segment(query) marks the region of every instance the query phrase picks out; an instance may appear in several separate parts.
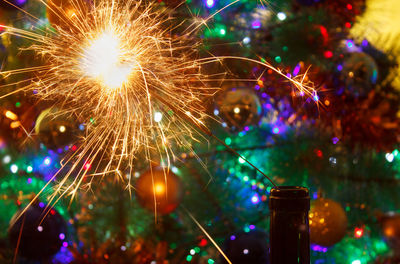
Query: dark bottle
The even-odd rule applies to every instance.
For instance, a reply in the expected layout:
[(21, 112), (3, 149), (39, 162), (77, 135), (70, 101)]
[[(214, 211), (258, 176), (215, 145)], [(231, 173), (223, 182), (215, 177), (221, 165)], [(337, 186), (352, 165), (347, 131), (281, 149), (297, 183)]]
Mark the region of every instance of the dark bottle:
[(269, 201), (270, 213), (270, 254), (271, 264), (310, 264), (310, 248), (308, 215), (310, 207), (310, 200), (308, 188), (293, 186), (284, 186), (277, 188), (272, 188)]

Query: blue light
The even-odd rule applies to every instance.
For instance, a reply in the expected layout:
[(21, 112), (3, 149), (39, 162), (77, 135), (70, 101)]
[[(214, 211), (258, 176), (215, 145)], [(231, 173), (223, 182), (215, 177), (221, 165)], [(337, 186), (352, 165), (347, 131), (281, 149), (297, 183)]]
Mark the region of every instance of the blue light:
[(322, 246), (316, 245), (311, 245), (311, 249), (314, 251), (321, 252), (327, 252), (328, 248)]
[(317, 102), (319, 99), (319, 97), (316, 93), (313, 97), (313, 99)]
[(297, 76), (299, 74), (300, 70), (300, 66), (301, 65), (297, 64), (293, 71), (293, 76)]
[(261, 22), (258, 20), (256, 20), (252, 22), (252, 27), (253, 29), (257, 29), (261, 27)]
[(79, 126), (79, 130), (83, 131), (85, 128), (84, 124), (80, 124)]
[(365, 39), (364, 39), (361, 44), (361, 45), (365, 47), (368, 46), (368, 41)]
[(354, 45), (354, 44), (351, 40), (347, 40), (349, 41), (346, 41), (346, 44), (348, 48), (352, 48)]
[(343, 70), (343, 66), (339, 64), (337, 67), (338, 72), (339, 71), (342, 71)]
[(243, 40), (244, 45), (245, 44), (249, 44), (251, 40), (249, 37), (245, 37)]
[(236, 238), (233, 234), (230, 238), (230, 240), (235, 240)]
[(50, 157), (46, 157), (44, 160), (43, 164), (44, 162), (44, 166), (45, 164), (47, 166), (51, 164), (51, 158)]
[(212, 8), (215, 4), (214, 0), (208, 0), (206, 1), (206, 5), (208, 8)]
[(258, 204), (260, 201), (259, 196), (256, 194), (252, 196), (251, 201), (253, 204)]

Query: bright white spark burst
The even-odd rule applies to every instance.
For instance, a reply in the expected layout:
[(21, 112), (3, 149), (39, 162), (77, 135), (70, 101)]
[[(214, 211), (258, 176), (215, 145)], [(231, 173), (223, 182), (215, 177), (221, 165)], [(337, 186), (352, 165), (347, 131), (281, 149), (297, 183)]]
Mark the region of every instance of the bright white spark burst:
[[(64, 177), (59, 180), (58, 188), (52, 197), (68, 195), (74, 196), (80, 186), (85, 185), (89, 187), (96, 175), (102, 177), (109, 173), (117, 174), (121, 180), (127, 181), (127, 188), (131, 190), (130, 177), (126, 180), (122, 175), (134, 173), (133, 168), (137, 159), (142, 163), (163, 162), (169, 166), (171, 160), (176, 158), (173, 149), (183, 147), (192, 152), (191, 142), (201, 135), (191, 126), (203, 127), (206, 115), (203, 99), (212, 95), (218, 90), (210, 84), (224, 75), (209, 76), (202, 73), (203, 65), (211, 63), (220, 62), (225, 59), (241, 59), (266, 66), (290, 81), (299, 89), (308, 94), (313, 94), (312, 88), (303, 85), (304, 76), (293, 80), (268, 64), (249, 59), (228, 56), (217, 58), (199, 58), (198, 51), (199, 42), (195, 40), (195, 33), (207, 20), (198, 21), (186, 27), (170, 18), (168, 14), (155, 6), (141, 1), (97, 0), (89, 7), (80, 0), (71, 0), (75, 11), (71, 17), (70, 12), (54, 6), (50, 7), (68, 27), (56, 26), (57, 32), (51, 31), (44, 34), (4, 26), (6, 33), (24, 37), (35, 42), (29, 49), (44, 59), (44, 66), (3, 72), (5, 76), (33, 71), (36, 77), (20, 90), (26, 91), (35, 89), (40, 99), (51, 100), (55, 105), (62, 105), (62, 113), (68, 113), (88, 124), (81, 146), (63, 161), (63, 168), (68, 167)], [(94, 173), (89, 174), (89, 168), (93, 168)]]

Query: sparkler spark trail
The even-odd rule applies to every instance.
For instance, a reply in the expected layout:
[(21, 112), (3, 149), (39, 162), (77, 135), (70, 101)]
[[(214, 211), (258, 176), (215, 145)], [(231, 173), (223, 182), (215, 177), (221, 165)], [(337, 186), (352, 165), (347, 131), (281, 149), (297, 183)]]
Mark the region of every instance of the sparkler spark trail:
[[(198, 51), (199, 42), (195, 40), (196, 31), (210, 18), (184, 27), (184, 23), (174, 26), (174, 22), (167, 12), (163, 12), (155, 6), (141, 1), (130, 0), (121, 2), (114, 0), (100, 0), (90, 4), (80, 0), (70, 0), (72, 8), (76, 11), (64, 10), (54, 5), (48, 5), (48, 10), (56, 14), (60, 24), (55, 26), (58, 31), (35, 32), (4, 26), (6, 34), (17, 35), (35, 42), (29, 49), (46, 61), (43, 66), (5, 72), (1, 73), (7, 77), (14, 74), (33, 72), (36, 76), (29, 85), (22, 87), (22, 91), (36, 90), (39, 98), (43, 100), (49, 100), (57, 106), (62, 106), (62, 114), (68, 113), (87, 124), (86, 133), (79, 148), (62, 162), (62, 166), (69, 164), (70, 168), (59, 181), (58, 187), (50, 200), (56, 202), (64, 195), (74, 196), (81, 185), (89, 186), (95, 177), (102, 177), (109, 173), (113, 173), (126, 182), (121, 170), (131, 174), (139, 152), (149, 164), (154, 160), (158, 162), (163, 161), (168, 165), (175, 157), (173, 149), (183, 147), (192, 151), (190, 142), (202, 135), (192, 127), (205, 127), (204, 120), (207, 116), (203, 104), (203, 99), (212, 95), (218, 90), (210, 84), (220, 77), (203, 74), (202, 70), (205, 64), (219, 63), (226, 59), (243, 59), (272, 69), (278, 74), (290, 80), (298, 89), (312, 95), (313, 89), (305, 84), (299, 75), (296, 80), (292, 80), (280, 71), (265, 63), (238, 57), (222, 57), (199, 58)], [(91, 175), (89, 172), (90, 164), (96, 164)], [(130, 177), (126, 186), (131, 191)], [(39, 0), (46, 6), (44, 0)]]
[[(78, 149), (63, 160), (62, 167), (43, 188), (41, 192), (57, 178), (58, 183), (53, 194), (49, 198), (49, 204), (56, 204), (63, 196), (70, 195), (72, 200), (81, 186), (90, 186), (95, 178), (101, 178), (109, 174), (116, 175), (118, 180), (125, 182), (128, 190), (132, 190), (131, 177), (125, 178), (125, 173), (133, 175), (135, 160), (149, 164), (162, 161), (168, 166), (176, 157), (173, 150), (182, 147), (196, 156), (190, 143), (203, 136), (201, 132), (209, 136), (214, 136), (204, 123), (207, 116), (203, 103), (205, 98), (214, 95), (218, 88), (212, 86), (225, 78), (225, 73), (218, 73), (212, 76), (203, 73), (204, 66), (211, 63), (222, 63), (226, 60), (241, 60), (257, 64), (272, 70), (277, 74), (291, 81), (296, 88), (310, 96), (314, 95), (314, 90), (305, 81), (305, 76), (298, 75), (295, 79), (291, 79), (282, 72), (268, 64), (251, 59), (230, 56), (201, 58), (198, 53), (199, 42), (195, 36), (197, 32), (212, 16), (203, 20), (199, 20), (187, 26), (183, 23), (177, 23), (167, 13), (144, 1), (129, 0), (119, 2), (115, 0), (98, 0), (90, 4), (82, 0), (69, 0), (72, 8), (64, 10), (53, 4), (40, 0), (57, 19), (56, 30), (40, 31), (29, 31), (2, 25), (6, 34), (18, 36), (34, 42), (27, 50), (31, 50), (45, 62), (42, 66), (14, 70), (0, 73), (6, 78), (16, 74), (33, 73), (35, 77), (18, 83), (23, 87), (4, 95), (0, 95), (0, 99), (5, 96), (23, 91), (35, 90), (39, 99), (49, 101), (61, 111), (55, 115), (69, 114), (86, 125), (86, 132)], [(215, 245), (219, 251), (223, 253), (216, 243), (189, 212), (190, 216)], [(235, 0), (227, 6), (232, 5), (241, 0)], [(25, 11), (21, 10), (26, 14), (37, 19)]]

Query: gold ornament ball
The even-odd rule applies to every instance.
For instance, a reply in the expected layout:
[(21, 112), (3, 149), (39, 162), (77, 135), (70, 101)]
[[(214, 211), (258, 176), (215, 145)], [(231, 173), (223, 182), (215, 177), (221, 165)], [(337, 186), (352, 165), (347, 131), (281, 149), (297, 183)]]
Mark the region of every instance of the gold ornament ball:
[(343, 68), (341, 72), (341, 77), (345, 84), (347, 89), (355, 95), (358, 96), (365, 96), (374, 86), (377, 82), (378, 78), (378, 67), (374, 59), (369, 55), (363, 52), (355, 52), (348, 54), (343, 64)]
[(330, 199), (319, 198), (311, 202), (311, 208), (309, 214), (310, 236), (310, 240), (311, 244), (315, 244), (326, 247), (330, 247), (338, 242), (345, 236), (347, 227), (347, 217), (344, 210), (340, 204)]
[(234, 88), (225, 92), (218, 101), (219, 108), (220, 114), (222, 118), (227, 124), (230, 129), (234, 131), (240, 131), (246, 126), (255, 125), (259, 121), (261, 117), (261, 113), (262, 109), (260, 100), (258, 96), (255, 91), (249, 88)]
[(153, 212), (155, 211), (159, 214), (168, 214), (174, 211), (180, 203), (182, 196), (182, 184), (180, 178), (166, 168), (156, 167), (151, 170), (144, 172), (138, 179), (136, 183), (136, 192), (138, 200), (141, 206)]
[(77, 126), (70, 116), (64, 114), (60, 114), (57, 109), (53, 108), (48, 108), (40, 113), (36, 120), (35, 127), (35, 132), (38, 136), (40, 141), (48, 148), (53, 149), (63, 147), (71, 143), (77, 139), (76, 134), (77, 130)]

